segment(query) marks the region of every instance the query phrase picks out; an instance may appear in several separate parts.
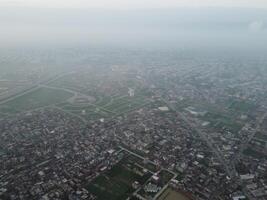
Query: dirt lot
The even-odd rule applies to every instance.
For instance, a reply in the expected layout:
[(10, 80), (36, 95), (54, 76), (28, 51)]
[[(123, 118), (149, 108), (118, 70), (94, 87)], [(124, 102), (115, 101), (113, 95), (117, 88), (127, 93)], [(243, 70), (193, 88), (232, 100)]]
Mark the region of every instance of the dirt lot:
[(191, 200), (185, 196), (184, 195), (169, 188), (165, 190), (160, 196), (157, 200)]

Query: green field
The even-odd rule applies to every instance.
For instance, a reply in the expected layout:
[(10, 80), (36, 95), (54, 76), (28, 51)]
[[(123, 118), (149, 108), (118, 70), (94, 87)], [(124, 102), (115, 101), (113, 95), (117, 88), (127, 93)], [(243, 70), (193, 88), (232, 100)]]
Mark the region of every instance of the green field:
[(266, 155), (261, 152), (257, 151), (255, 151), (252, 147), (248, 147), (248, 148), (244, 150), (243, 154), (247, 156), (250, 156), (258, 159), (262, 159), (267, 157)]
[(101, 107), (106, 105), (111, 101), (112, 97), (107, 96), (103, 97), (105, 96), (99, 98), (99, 99), (95, 104), (95, 105), (100, 106), (101, 106)]
[(70, 103), (66, 102), (61, 103), (57, 104), (58, 107), (69, 112), (79, 115), (85, 119), (94, 120), (102, 118), (107, 118), (122, 114), (140, 108), (149, 103), (148, 99), (146, 97), (142, 96), (135, 96), (133, 97), (125, 96), (115, 98), (111, 97), (105, 97), (97, 98), (98, 100), (92, 104), (82, 105), (74, 105)]
[[(97, 108), (97, 112), (95, 109), (89, 109), (85, 108), (86, 115), (80, 116), (86, 119), (96, 119), (117, 116), (143, 107), (149, 103), (149, 98), (153, 94), (147, 89), (143, 88), (138, 81), (130, 79), (123, 80), (123, 85), (116, 80), (112, 80), (112, 75), (105, 75), (106, 78), (103, 80), (99, 80), (99, 75), (103, 78), (102, 72), (100, 70), (99, 74), (85, 73), (78, 73), (70, 76), (66, 76), (49, 83), (49, 85), (57, 87), (68, 88), (94, 97), (97, 100), (91, 104)], [(66, 110), (79, 115), (84, 110), (81, 106), (80, 110), (78, 107), (72, 108), (71, 106), (63, 105), (62, 109)], [(129, 97), (128, 91), (129, 87), (136, 89), (135, 90), (135, 94), (133, 97)], [(115, 90), (108, 93), (106, 93), (105, 88), (111, 87)], [(80, 83), (82, 80), (84, 83), (82, 86)]]
[(206, 121), (210, 122), (210, 126), (211, 126), (216, 129), (221, 129), (225, 128), (234, 133), (236, 133), (244, 126), (239, 122), (238, 122), (231, 116), (227, 115), (223, 115), (219, 113), (209, 112), (202, 117), (202, 118), (205, 122)]
[(0, 105), (0, 112), (10, 114), (29, 110), (47, 106), (62, 102), (71, 97), (72, 97), (72, 94), (68, 92), (61, 90), (46, 88), (39, 88), (39, 89), (32, 91), (21, 96), (19, 96), (5, 103)]
[(147, 103), (148, 103), (148, 100), (143, 96), (137, 96), (131, 97), (127, 96), (123, 96), (118, 98), (113, 99), (107, 104), (103, 107), (108, 110), (116, 113), (119, 114), (127, 112), (141, 107)]
[(3, 118), (5, 118), (7, 115), (3, 113), (0, 113), (0, 119)]
[(136, 181), (143, 182), (147, 180), (150, 176), (145, 175), (141, 176), (134, 171), (135, 167), (133, 166), (125, 165), (121, 163), (116, 164), (111, 170), (99, 176), (94, 180), (89, 185), (87, 188), (90, 192), (97, 196), (97, 200), (123, 200), (127, 199), (127, 197), (131, 196), (135, 189), (132, 188), (132, 184)]
[(250, 102), (242, 101), (237, 101), (235, 100), (231, 102), (228, 108), (233, 111), (235, 112), (239, 112), (246, 113), (250, 111), (251, 110), (255, 109), (257, 107), (254, 103)]
[(110, 117), (113, 113), (108, 111), (103, 108), (93, 105), (74, 105), (67, 102), (62, 103), (56, 105), (64, 110), (80, 116), (84, 118), (84, 119), (93, 120), (97, 119)]
[(174, 174), (169, 172), (170, 171), (162, 170), (161, 170), (158, 175), (160, 177), (161, 181), (160, 181), (163, 186), (167, 184), (174, 176)]
[[(70, 101), (65, 101), (73, 96), (72, 92), (68, 92), (67, 90), (42, 87), (35, 90), (16, 97), (9, 101), (0, 105), (0, 118), (6, 116), (6, 114), (15, 114), (21, 112), (39, 108), (54, 105), (59, 108), (67, 112), (72, 113), (81, 117), (86, 120), (96, 120), (102, 118), (108, 118), (123, 114), (143, 107), (149, 103), (149, 98), (152, 94), (147, 90), (136, 86), (135, 96), (130, 97), (128, 93), (128, 87), (117, 88), (119, 89), (114, 91), (115, 97), (111, 95), (103, 94), (103, 90), (98, 91), (96, 85), (88, 83), (98, 83), (97, 79), (90, 79), (82, 74), (81, 76), (86, 79), (87, 83), (91, 87), (77, 84), (79, 80), (80, 75), (75, 78), (68, 76), (58, 79), (48, 84), (54, 86), (59, 86), (63, 88), (70, 88), (76, 91), (86, 94), (89, 92), (91, 96), (97, 100), (95, 102), (82, 104), (74, 104)], [(131, 81), (129, 84), (133, 84)]]
[(267, 142), (267, 134), (258, 133), (254, 136), (259, 139)]

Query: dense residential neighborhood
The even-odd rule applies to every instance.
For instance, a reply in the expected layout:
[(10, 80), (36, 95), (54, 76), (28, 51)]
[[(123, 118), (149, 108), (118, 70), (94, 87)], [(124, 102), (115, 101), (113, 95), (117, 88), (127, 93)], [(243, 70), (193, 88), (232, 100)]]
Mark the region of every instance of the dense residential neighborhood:
[[(2, 52), (0, 59), (1, 64), (15, 66), (33, 62), (36, 68), (0, 74), (0, 198), (13, 200), (20, 199), (62, 199), (115, 200), (120, 199), (137, 200), (166, 199), (168, 195), (187, 200), (238, 200), (242, 199), (263, 200), (267, 199), (267, 62), (266, 58), (254, 60), (247, 57), (233, 58), (229, 56), (218, 56), (218, 58), (202, 59), (201, 55), (192, 57), (186, 53), (143, 51), (122, 51), (100, 50), (93, 54), (88, 50), (73, 49), (56, 52), (41, 52), (37, 55), (30, 52)], [(60, 73), (61, 68), (67, 63), (64, 73)], [(44, 65), (55, 66), (43, 69)]]

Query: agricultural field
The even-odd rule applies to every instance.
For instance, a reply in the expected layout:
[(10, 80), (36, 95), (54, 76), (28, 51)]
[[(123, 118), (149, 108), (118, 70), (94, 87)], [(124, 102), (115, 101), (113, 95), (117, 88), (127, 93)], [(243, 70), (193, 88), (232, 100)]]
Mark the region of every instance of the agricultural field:
[(137, 166), (132, 165), (123, 163), (124, 162), (121, 162), (116, 165), (110, 170), (100, 175), (88, 185), (87, 189), (92, 193), (97, 196), (97, 200), (124, 200), (131, 196), (132, 194), (135, 190), (132, 186), (132, 185), (136, 180), (140, 183), (142, 183), (146, 181), (151, 175), (152, 174), (145, 174), (141, 175), (140, 170)]
[(234, 118), (231, 116), (218, 113), (211, 112), (207, 112), (203, 117), (200, 117), (205, 121), (211, 122), (210, 123), (209, 127), (210, 126), (214, 128), (219, 130), (224, 129), (226, 129), (234, 133), (237, 133), (243, 126), (243, 124), (239, 121), (238, 121)]
[(65, 101), (74, 95), (70, 93), (62, 90), (47, 88), (42, 87), (30, 92), (26, 93), (0, 105), (0, 112), (5, 114), (14, 114), (20, 112), (26, 111), (39, 108), (56, 104)]

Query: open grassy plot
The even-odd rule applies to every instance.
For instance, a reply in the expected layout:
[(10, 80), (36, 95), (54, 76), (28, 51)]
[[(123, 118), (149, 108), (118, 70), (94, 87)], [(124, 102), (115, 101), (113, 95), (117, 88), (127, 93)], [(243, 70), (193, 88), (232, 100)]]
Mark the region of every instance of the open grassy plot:
[(66, 103), (61, 103), (56, 105), (62, 109), (75, 114), (79, 115), (85, 119), (90, 119), (94, 120), (97, 119), (110, 117), (113, 113), (112, 113), (107, 110), (101, 108), (94, 105), (75, 105), (65, 102)]
[(1, 105), (0, 104), (0, 108), (1, 112), (6, 113), (15, 113), (17, 112), (29, 110), (51, 105), (64, 101), (72, 96), (72, 94), (68, 92), (62, 90), (46, 88), (41, 88), (36, 90), (35, 90), (18, 97), (7, 102)]
[(7, 117), (7, 114), (5, 113), (0, 112), (0, 119), (3, 118)]
[(0, 156), (5, 154), (4, 150), (0, 149)]
[(111, 102), (112, 97), (106, 96), (101, 96), (97, 102), (96, 101), (95, 105), (100, 106), (102, 107), (107, 105), (107, 104)]
[(128, 199), (126, 198), (132, 195), (132, 194), (135, 190), (132, 186), (132, 184), (136, 181), (145, 181), (151, 176), (146, 176), (146, 174), (142, 175), (139, 172), (138, 174), (135, 167), (129, 164), (124, 164), (120, 162), (116, 165), (110, 170), (99, 176), (94, 180), (89, 185), (87, 189), (92, 193), (96, 195), (98, 200), (123, 200)]
[(7, 117), (7, 115), (0, 113), (0, 120), (6, 117)]
[(233, 111), (235, 112), (239, 112), (246, 113), (250, 111), (251, 110), (255, 109), (257, 107), (254, 103), (250, 102), (242, 101), (235, 101), (231, 102), (228, 108)]
[(103, 107), (108, 110), (109, 110), (118, 114), (120, 114), (134, 110), (139, 108), (143, 106), (148, 103), (149, 103), (148, 99), (144, 96), (138, 95), (133, 97), (125, 96), (119, 97), (111, 100), (110, 103), (107, 104)]
[(181, 179), (182, 181), (185, 175), (184, 174), (180, 172), (175, 172), (177, 173), (177, 177), (176, 175), (175, 180), (179, 181), (180, 183)]
[(236, 133), (244, 126), (239, 122), (238, 122), (233, 118), (232, 118), (229, 116), (224, 115), (217, 113), (209, 112), (202, 117), (203, 120), (210, 122), (210, 126), (211, 126), (217, 129), (227, 129), (232, 132)]
[(95, 109), (95, 107), (91, 105), (75, 105), (65, 102), (66, 103), (62, 103), (58, 104), (58, 106), (69, 111), (76, 111), (87, 110), (94, 111)]
[(267, 134), (265, 134), (258, 132), (255, 137), (266, 142), (267, 142)]
[(49, 86), (57, 87), (61, 88), (72, 89), (78, 90), (80, 89), (75, 87), (75, 86), (79, 86), (78, 81), (81, 80), (75, 77), (74, 78), (74, 74), (70, 74), (68, 75), (63, 76), (65, 77), (56, 78), (58, 79), (54, 80), (53, 81), (48, 83)]
[(231, 121), (219, 121), (215, 126), (215, 128), (222, 129), (226, 129), (234, 133), (238, 133), (241, 130), (242, 126), (240, 123), (236, 123)]
[(116, 110), (118, 107), (128, 105), (130, 102), (127, 96), (123, 96), (125, 97), (121, 97), (113, 99), (112, 100), (110, 103), (105, 106), (106, 109), (111, 110)]
[(161, 170), (158, 175), (159, 176), (161, 181), (160, 181), (162, 185), (164, 185), (168, 183), (173, 177), (174, 179), (174, 174), (169, 172), (170, 171), (162, 170)]
[(107, 116), (98, 112), (92, 111), (87, 112), (89, 111), (85, 112), (87, 113), (82, 113), (79, 111), (71, 111), (71, 113), (78, 115), (85, 119), (90, 120), (95, 120), (107, 117)]
[(245, 156), (249, 156), (259, 159), (266, 158), (267, 156), (263, 153), (255, 150), (251, 147), (248, 147), (248, 148), (244, 150), (243, 154), (247, 155)]
[(3, 105), (0, 105), (0, 111), (2, 115), (7, 114), (15, 114), (21, 111), (15, 108), (16, 107), (9, 106), (5, 104), (1, 104)]

